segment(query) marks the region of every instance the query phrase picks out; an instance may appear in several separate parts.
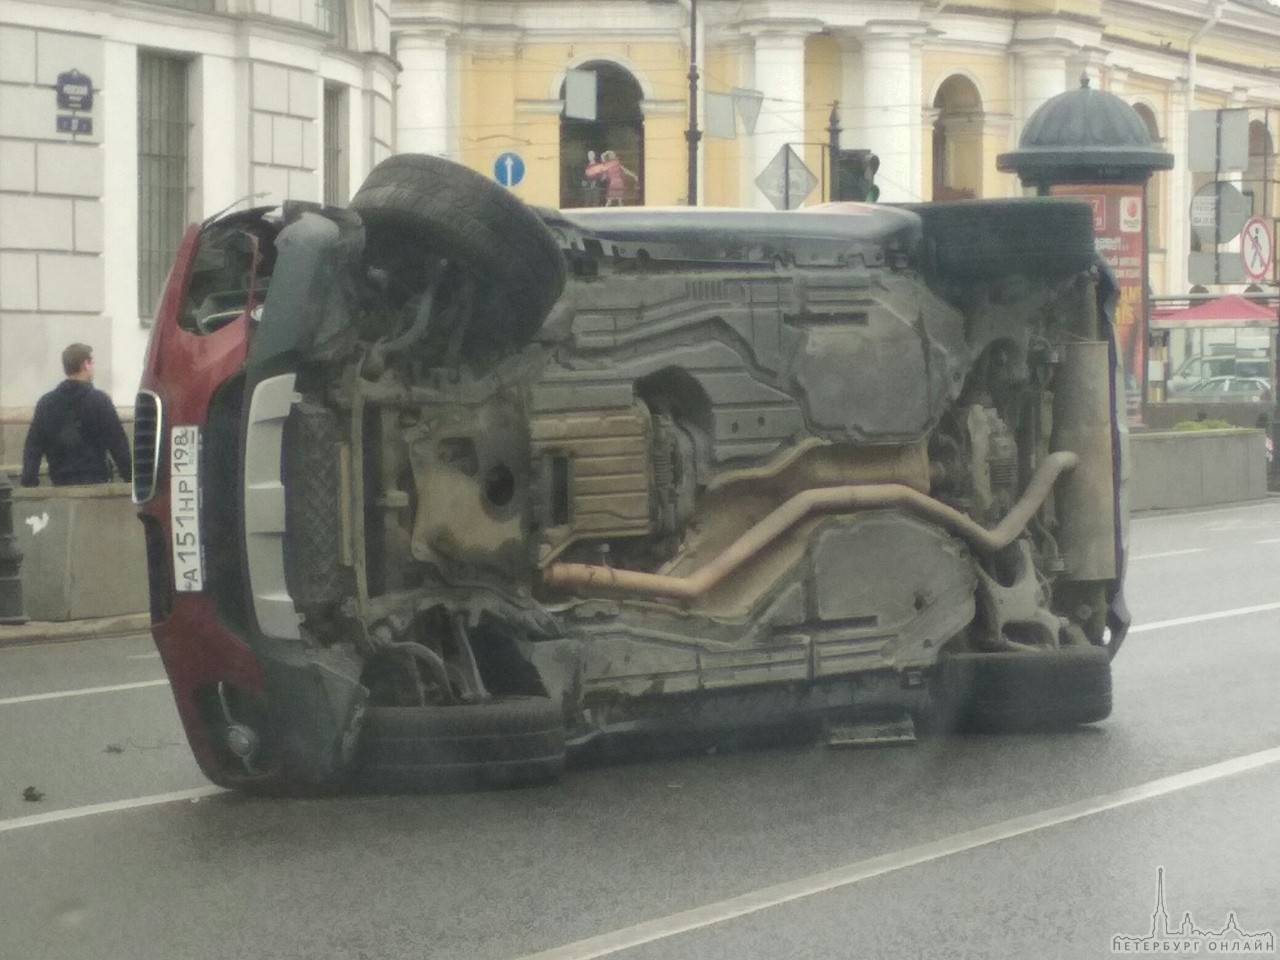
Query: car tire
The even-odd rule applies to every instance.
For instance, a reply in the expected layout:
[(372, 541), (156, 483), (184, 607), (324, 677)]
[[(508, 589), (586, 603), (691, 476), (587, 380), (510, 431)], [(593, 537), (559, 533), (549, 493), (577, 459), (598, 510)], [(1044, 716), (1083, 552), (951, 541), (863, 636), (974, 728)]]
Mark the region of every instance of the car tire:
[(468, 168), (439, 157), (419, 154), (399, 154), (382, 161), (371, 171), (351, 202), (369, 231), (371, 246), (405, 237), (422, 245), (422, 253), (458, 262), (470, 268), (481, 281), (479, 288), (491, 297), (477, 311), (469, 330), (468, 342), (473, 345), (516, 346), (527, 342), (560, 296), (566, 279), (566, 262), (554, 236), (540, 217), (508, 190)]
[(932, 691), (937, 718), (944, 729), (966, 732), (999, 733), (1062, 728), (1104, 720), (1112, 710), (1111, 657), (1106, 647), (1078, 645), (1042, 652), (962, 653), (942, 656), (935, 670)]
[(1088, 204), (1064, 198), (1024, 198), (1004, 200), (977, 200), (904, 205), (921, 217), (926, 254), (926, 271), (946, 280), (989, 279), (1019, 273), (1038, 279), (1066, 277), (1091, 268), (1096, 254), (1092, 214)]
[(370, 707), (357, 750), (355, 786), (370, 789), (441, 791), (502, 788), (553, 783), (561, 777), (565, 763), (565, 724), (559, 704), (546, 697), (515, 697), (474, 704), (416, 707)]

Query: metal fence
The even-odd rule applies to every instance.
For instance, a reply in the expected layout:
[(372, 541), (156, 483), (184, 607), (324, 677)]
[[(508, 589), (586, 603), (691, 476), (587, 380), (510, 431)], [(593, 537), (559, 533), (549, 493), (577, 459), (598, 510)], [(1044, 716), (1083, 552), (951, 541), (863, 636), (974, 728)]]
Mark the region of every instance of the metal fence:
[(323, 144), (323, 197), (325, 204), (340, 205), (347, 201), (347, 174), (345, 141), (346, 133), (345, 113), (346, 91), (343, 87), (326, 85), (324, 89)]

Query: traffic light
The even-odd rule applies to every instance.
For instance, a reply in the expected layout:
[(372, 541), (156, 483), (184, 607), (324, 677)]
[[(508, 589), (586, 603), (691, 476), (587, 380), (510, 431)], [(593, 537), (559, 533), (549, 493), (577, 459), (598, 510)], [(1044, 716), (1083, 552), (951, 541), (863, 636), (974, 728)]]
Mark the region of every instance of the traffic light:
[(834, 199), (867, 202), (875, 202), (879, 196), (879, 189), (874, 180), (880, 164), (878, 156), (866, 149), (840, 150), (837, 168), (838, 174)]

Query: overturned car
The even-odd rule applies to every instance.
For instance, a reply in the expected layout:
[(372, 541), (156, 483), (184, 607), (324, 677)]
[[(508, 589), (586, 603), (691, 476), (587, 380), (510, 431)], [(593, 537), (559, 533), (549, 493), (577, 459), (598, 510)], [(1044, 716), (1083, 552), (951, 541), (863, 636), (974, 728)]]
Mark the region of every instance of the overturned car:
[(1124, 636), (1124, 441), (1109, 316), (1116, 285), (1095, 252), (1089, 206), (1050, 198), (889, 207), (842, 203), (798, 212), (624, 208), (556, 212), (527, 207), (498, 185), (441, 158), (399, 154), (377, 166), (346, 210), (302, 203), (230, 213), (187, 231), (161, 303), (137, 403), (135, 495), (147, 535), (154, 633), (191, 746), (204, 772), (219, 785), (268, 790), (328, 789), (350, 782), (430, 787), (544, 782), (562, 771), (567, 750), (631, 733), (697, 734), (800, 719), (838, 723), (914, 716), (952, 727), (996, 730), (1096, 722), (1111, 712), (1110, 662)]

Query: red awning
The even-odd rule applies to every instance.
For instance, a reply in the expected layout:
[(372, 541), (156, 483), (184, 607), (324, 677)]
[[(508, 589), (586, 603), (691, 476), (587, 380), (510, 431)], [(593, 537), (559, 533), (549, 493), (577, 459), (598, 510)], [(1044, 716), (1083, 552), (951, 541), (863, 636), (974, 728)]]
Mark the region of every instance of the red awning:
[(1253, 301), (1238, 295), (1228, 295), (1214, 300), (1202, 302), (1185, 309), (1156, 309), (1152, 311), (1151, 324), (1153, 328), (1220, 327), (1236, 327), (1277, 326), (1277, 307)]

